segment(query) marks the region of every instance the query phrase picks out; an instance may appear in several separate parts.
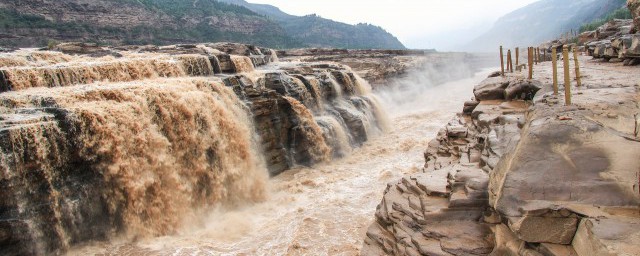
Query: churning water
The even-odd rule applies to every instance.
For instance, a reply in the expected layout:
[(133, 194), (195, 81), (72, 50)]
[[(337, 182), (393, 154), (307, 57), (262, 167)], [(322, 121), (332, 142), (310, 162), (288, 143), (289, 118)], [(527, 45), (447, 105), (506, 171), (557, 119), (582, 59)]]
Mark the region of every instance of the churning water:
[[(232, 210), (219, 208), (205, 214), (204, 218), (184, 217), (182, 226), (175, 235), (144, 239), (134, 242), (113, 240), (108, 243), (98, 242), (71, 249), (70, 255), (102, 254), (116, 255), (357, 255), (367, 228), (373, 220), (375, 209), (381, 198), (386, 183), (394, 181), (404, 175), (420, 171), (424, 163), (423, 153), (427, 145), (446, 121), (462, 109), (462, 103), (472, 97), (472, 87), (486, 77), (488, 71), (474, 73), (466, 69), (460, 70), (456, 77), (472, 77), (445, 83), (432, 79), (438, 71), (428, 69), (412, 75), (375, 94), (380, 100), (380, 105), (390, 114), (389, 131), (372, 138), (358, 149), (346, 149), (345, 134), (337, 131), (336, 135), (346, 157), (311, 167), (302, 167), (290, 170), (268, 181), (268, 195), (264, 202), (238, 208)], [(317, 157), (326, 157), (326, 151), (320, 145), (317, 150)], [(318, 122), (335, 123), (333, 119), (319, 117)], [(313, 134), (319, 131), (310, 129)]]

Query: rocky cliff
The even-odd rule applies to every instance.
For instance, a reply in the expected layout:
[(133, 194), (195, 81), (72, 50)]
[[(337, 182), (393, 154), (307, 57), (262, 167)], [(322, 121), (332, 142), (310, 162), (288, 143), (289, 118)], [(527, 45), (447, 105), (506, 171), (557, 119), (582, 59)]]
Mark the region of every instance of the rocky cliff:
[(339, 157), (366, 141), (372, 135), (385, 129), (385, 115), (367, 83), (346, 66), (333, 63), (277, 63), (275, 51), (250, 45), (214, 43), (210, 44), (106, 48), (87, 44), (61, 44), (53, 51), (23, 50), (0, 54), (0, 183), (3, 199), (0, 209), (0, 255), (43, 255), (63, 253), (70, 246), (93, 240), (105, 240), (116, 236), (130, 239), (174, 234), (184, 219), (197, 218), (199, 212), (217, 206), (233, 206), (263, 200), (266, 178), (296, 165), (309, 165)]
[(425, 154), (425, 171), (388, 184), (383, 198), (375, 213), (376, 221), (369, 227), (361, 255), (639, 255), (640, 195), (638, 179), (640, 145), (637, 138), (638, 89), (636, 72), (632, 67), (610, 66), (589, 63), (583, 70), (583, 88), (574, 88), (574, 106), (565, 106), (560, 102), (564, 95), (554, 96), (550, 86), (550, 64), (535, 70), (541, 81), (527, 80), (517, 73), (506, 78), (494, 75), (474, 88), (475, 100), (464, 104), (463, 112), (449, 123), (430, 144)]

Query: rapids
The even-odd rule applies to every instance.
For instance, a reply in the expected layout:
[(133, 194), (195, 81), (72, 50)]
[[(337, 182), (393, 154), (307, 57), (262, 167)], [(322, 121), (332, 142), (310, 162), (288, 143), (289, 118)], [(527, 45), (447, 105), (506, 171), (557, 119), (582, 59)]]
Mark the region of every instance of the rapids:
[[(125, 239), (108, 242), (94, 242), (72, 248), (68, 255), (104, 254), (109, 255), (334, 255), (357, 255), (367, 228), (374, 218), (374, 211), (381, 198), (385, 185), (404, 175), (420, 171), (424, 163), (423, 153), (429, 141), (433, 138), (444, 123), (460, 110), (462, 102), (472, 97), (472, 87), (486, 77), (488, 71), (481, 71), (468, 78), (442, 84), (422, 82), (418, 78), (399, 82), (411, 95), (392, 89), (374, 92), (381, 102), (365, 100), (366, 104), (378, 104), (389, 113), (388, 123), (379, 127), (388, 126), (389, 130), (372, 137), (359, 148), (348, 148), (350, 138), (342, 131), (332, 131), (337, 142), (327, 141), (315, 150), (319, 157), (326, 157), (326, 143), (335, 143), (343, 158), (317, 164), (312, 167), (300, 167), (289, 170), (269, 180), (267, 185), (268, 195), (264, 202), (232, 209), (218, 208), (206, 214), (204, 218), (182, 217), (183, 224), (175, 235), (140, 239), (134, 242)], [(328, 127), (344, 127), (334, 118), (324, 115), (315, 117), (318, 123)], [(317, 134), (326, 127), (311, 125), (310, 133)], [(303, 116), (309, 117), (310, 113), (304, 112)], [(347, 92), (335, 90), (338, 94)], [(294, 99), (286, 99), (298, 104)]]

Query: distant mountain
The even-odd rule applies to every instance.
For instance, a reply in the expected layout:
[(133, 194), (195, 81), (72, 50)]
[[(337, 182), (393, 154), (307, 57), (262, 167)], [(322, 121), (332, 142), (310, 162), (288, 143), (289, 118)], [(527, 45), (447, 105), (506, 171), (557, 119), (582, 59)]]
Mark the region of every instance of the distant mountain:
[(289, 36), (311, 47), (333, 47), (353, 49), (406, 49), (404, 45), (395, 37), (380, 27), (363, 23), (355, 25), (351, 25), (323, 18), (316, 15), (296, 16), (285, 13), (278, 8), (270, 5), (249, 3), (244, 0), (219, 0), (223, 2), (239, 5), (247, 8), (255, 12), (271, 18), (281, 25)]
[(44, 46), (50, 41), (75, 41), (94, 42), (106, 44), (157, 44), (232, 41), (255, 44), (277, 48), (301, 47), (302, 43), (288, 36), (282, 27), (275, 21), (241, 6), (233, 5), (212, 0), (18, 0), (0, 0), (0, 46)]
[(254, 44), (274, 48), (320, 47), (400, 49), (404, 47), (396, 38), (379, 27), (363, 24), (354, 26), (336, 22), (315, 16), (299, 17), (287, 14), (270, 5), (249, 4), (243, 1), (233, 1), (223, 2), (216, 0), (0, 0), (0, 47), (41, 47), (56, 41), (79, 41), (113, 45), (130, 44), (164, 44), (229, 41)]
[(555, 38), (564, 33), (574, 30), (578, 30), (582, 25), (603, 17), (612, 12), (626, 5), (626, 0), (541, 0), (503, 16), (497, 21), (491, 30), (472, 41), (466, 46), (466, 50), (475, 51), (487, 51), (496, 49), (501, 45), (511, 48), (518, 46), (524, 46), (535, 45)]

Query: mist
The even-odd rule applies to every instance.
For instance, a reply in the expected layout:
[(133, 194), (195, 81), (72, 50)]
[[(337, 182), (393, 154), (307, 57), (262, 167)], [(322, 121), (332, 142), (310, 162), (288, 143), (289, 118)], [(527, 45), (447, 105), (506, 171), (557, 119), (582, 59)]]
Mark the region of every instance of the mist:
[(274, 5), (286, 12), (295, 15), (317, 14), (325, 18), (350, 24), (368, 23), (380, 26), (397, 37), (406, 47), (414, 49), (434, 49), (442, 51), (459, 50), (457, 46), (466, 44), (491, 28), (498, 18), (512, 11), (537, 1), (538, 0), (487, 0), (483, 1), (469, 0), (456, 0), (446, 1), (432, 0), (368, 1), (358, 0), (348, 1), (330, 0), (322, 1), (302, 0), (298, 1), (276, 0), (248, 0), (248, 2)]
[(484, 56), (459, 54), (451, 54), (447, 61), (427, 62), (403, 76), (393, 80), (386, 86), (378, 88), (375, 93), (391, 117), (396, 117), (431, 111), (435, 109), (443, 109), (443, 105), (451, 105), (451, 108), (458, 108), (459, 101), (470, 100), (473, 96), (472, 91), (469, 87), (478, 79), (486, 76), (490, 70), (494, 70)]

